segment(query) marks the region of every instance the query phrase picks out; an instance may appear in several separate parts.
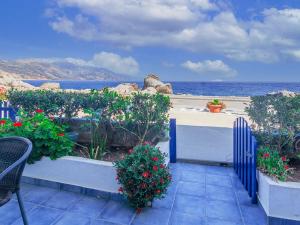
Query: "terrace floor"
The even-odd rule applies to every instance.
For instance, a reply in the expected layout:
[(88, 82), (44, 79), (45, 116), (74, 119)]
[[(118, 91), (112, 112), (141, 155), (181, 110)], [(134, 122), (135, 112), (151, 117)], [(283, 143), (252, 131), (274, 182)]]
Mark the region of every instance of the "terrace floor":
[[(247, 194), (231, 168), (180, 163), (171, 165), (173, 177), (173, 182), (165, 199), (161, 200), (155, 201), (152, 208), (145, 209), (138, 215), (124, 203), (119, 201), (100, 199), (86, 196), (80, 194), (25, 184), (22, 185), (22, 191), (26, 209), (30, 225), (144, 225), (265, 225), (266, 221), (262, 209), (256, 205), (251, 204)], [(7, 204), (0, 208), (0, 225), (11, 225), (22, 224), (22, 222), (17, 202), (15, 198)]]

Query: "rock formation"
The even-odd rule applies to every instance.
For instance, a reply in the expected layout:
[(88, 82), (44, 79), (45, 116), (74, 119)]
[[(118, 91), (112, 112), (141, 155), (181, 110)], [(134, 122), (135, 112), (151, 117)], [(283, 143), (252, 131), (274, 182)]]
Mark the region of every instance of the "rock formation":
[(12, 77), (8, 76), (4, 73), (0, 73), (0, 86), (5, 88), (8, 89), (13, 88), (23, 90), (28, 90), (37, 89), (34, 86), (24, 82), (20, 80), (18, 80)]
[(50, 90), (56, 90), (60, 89), (60, 83), (54, 82), (56, 83), (52, 82), (47, 82), (43, 83), (39, 88), (41, 89)]
[(160, 81), (159, 77), (153, 74), (149, 74), (144, 80), (144, 85), (143, 90), (145, 90), (150, 87), (151, 87), (155, 88), (158, 93), (167, 94), (173, 94), (173, 92), (172, 87), (170, 83), (164, 83), (161, 81)]
[(119, 85), (113, 88), (109, 88), (110, 90), (115, 91), (120, 94), (123, 95), (129, 95), (135, 92), (139, 91), (138, 85), (134, 83), (122, 83), (124, 84), (119, 84)]
[(279, 96), (290, 97), (294, 97), (300, 93), (297, 93), (286, 90), (280, 90), (282, 91), (273, 92), (266, 94), (268, 95)]

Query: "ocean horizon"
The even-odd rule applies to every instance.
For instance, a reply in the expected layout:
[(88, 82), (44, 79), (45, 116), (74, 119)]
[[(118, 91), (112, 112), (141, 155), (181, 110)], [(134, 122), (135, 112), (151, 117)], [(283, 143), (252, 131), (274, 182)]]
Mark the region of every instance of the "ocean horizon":
[[(295, 92), (300, 92), (300, 82), (227, 82), (220, 81), (212, 82), (193, 82), (171, 81), (165, 81), (172, 84), (174, 94), (180, 95), (215, 96), (253, 96), (264, 95), (271, 92), (275, 92), (285, 90)], [(59, 82), (62, 89), (74, 89), (78, 90), (83, 89), (102, 89), (106, 87), (114, 87), (122, 83), (134, 83), (138, 84), (139, 88), (143, 88), (143, 81), (110, 81), (72, 80), (23, 80), (30, 84), (35, 86), (39, 86), (46, 82)]]

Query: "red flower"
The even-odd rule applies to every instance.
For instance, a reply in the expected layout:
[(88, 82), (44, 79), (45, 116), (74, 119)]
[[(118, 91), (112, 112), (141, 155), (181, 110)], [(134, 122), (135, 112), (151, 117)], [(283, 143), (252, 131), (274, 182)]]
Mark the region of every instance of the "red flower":
[(270, 154), (269, 153), (265, 153), (264, 152), (263, 157), (266, 158), (270, 157)]
[(20, 122), (16, 122), (12, 125), (15, 127), (21, 127), (22, 125), (22, 123)]
[(64, 133), (63, 133), (56, 134), (60, 137), (64, 137), (66, 135)]
[(146, 172), (143, 172), (142, 176), (145, 178), (147, 178), (151, 175), (150, 174), (148, 171), (144, 171)]
[(153, 170), (156, 171), (158, 171), (158, 167), (157, 166), (153, 166)]
[(35, 112), (38, 113), (42, 113), (45, 112), (41, 109), (36, 109)]
[(128, 152), (128, 154), (132, 154), (134, 150), (133, 149), (129, 149)]
[(160, 183), (163, 184), (164, 183), (164, 179), (162, 178), (160, 178)]
[(142, 210), (142, 208), (137, 208), (136, 211), (137, 214), (140, 214)]
[(287, 170), (289, 169), (289, 166), (288, 165), (284, 165), (284, 169)]
[(6, 121), (4, 120), (0, 120), (0, 125), (2, 125), (6, 124)]
[(283, 162), (287, 161), (286, 155), (285, 157), (284, 155), (281, 159), (283, 160), (281, 161), (285, 161)]
[(152, 160), (154, 161), (158, 161), (158, 157), (153, 157)]
[(123, 188), (121, 186), (118, 190), (119, 192), (123, 192)]
[(142, 144), (145, 145), (151, 145), (151, 143), (147, 141), (146, 141)]
[(160, 168), (164, 168), (165, 166), (166, 165), (160, 164)]
[(160, 194), (162, 192), (160, 190), (156, 190), (156, 194)]
[(141, 186), (141, 188), (145, 189), (147, 186), (147, 184), (146, 183), (142, 183)]

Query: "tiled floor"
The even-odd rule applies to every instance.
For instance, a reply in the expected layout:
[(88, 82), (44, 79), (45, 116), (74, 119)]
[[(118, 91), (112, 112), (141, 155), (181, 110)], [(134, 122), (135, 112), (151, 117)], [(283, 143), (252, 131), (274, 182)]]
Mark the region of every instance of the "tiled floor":
[[(228, 168), (178, 163), (171, 165), (173, 177), (173, 182), (169, 189), (166, 199), (155, 201), (152, 208), (147, 208), (138, 215), (124, 203), (116, 201), (93, 198), (69, 192), (60, 191), (53, 189), (28, 185), (23, 184), (22, 191), (26, 209), (30, 225), (130, 225), (236, 225), (265, 225), (266, 223), (262, 210), (256, 205), (252, 205), (246, 193), (230, 167)], [(11, 225), (22, 224), (18, 206), (16, 200), (14, 199), (6, 205), (0, 208), (0, 225)]]

